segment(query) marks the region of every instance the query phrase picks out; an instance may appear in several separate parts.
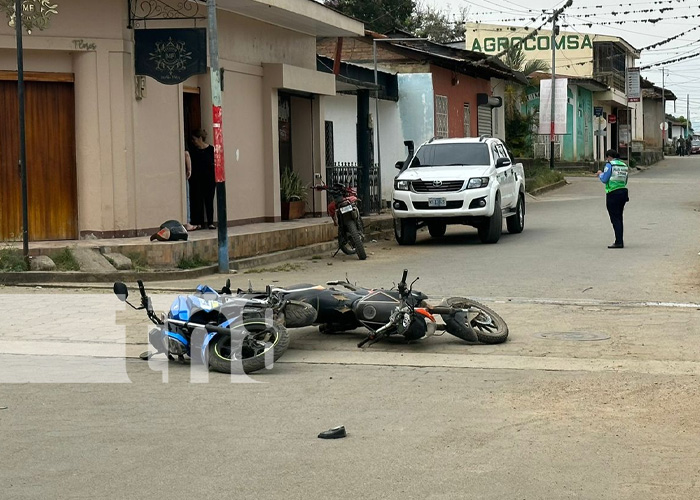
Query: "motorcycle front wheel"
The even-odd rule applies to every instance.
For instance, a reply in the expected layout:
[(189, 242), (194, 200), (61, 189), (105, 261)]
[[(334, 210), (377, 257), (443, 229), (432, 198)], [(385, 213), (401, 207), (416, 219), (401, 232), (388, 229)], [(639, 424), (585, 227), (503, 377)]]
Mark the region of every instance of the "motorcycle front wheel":
[(285, 327), (279, 323), (271, 324), (258, 320), (249, 320), (233, 328), (235, 333), (245, 335), (240, 347), (232, 347), (231, 335), (217, 335), (209, 346), (208, 361), (210, 368), (221, 373), (250, 373), (265, 368), (268, 362), (277, 361), (287, 349), (289, 345), (289, 335)]
[[(476, 301), (462, 297), (451, 297), (444, 300), (442, 305), (447, 305), (454, 308), (469, 310), (466, 316), (471, 318), (470, 325), (477, 337), (479, 342), (486, 344), (498, 344), (506, 341), (509, 333), (506, 322), (494, 311), (488, 307)], [(475, 317), (473, 312), (477, 312)]]

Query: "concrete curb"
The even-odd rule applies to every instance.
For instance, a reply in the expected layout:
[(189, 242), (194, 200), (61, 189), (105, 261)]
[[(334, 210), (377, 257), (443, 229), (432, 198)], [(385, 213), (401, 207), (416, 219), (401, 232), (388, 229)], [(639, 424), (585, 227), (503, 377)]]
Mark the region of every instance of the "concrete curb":
[(536, 189), (529, 192), (529, 194), (533, 196), (537, 196), (558, 188), (568, 184), (568, 182), (564, 179), (555, 183), (545, 186)]
[[(104, 273), (90, 273), (75, 271), (62, 272), (58, 271), (36, 271), (0, 273), (0, 285), (20, 285), (67, 283), (110, 283), (116, 281), (134, 281), (138, 279), (145, 281), (166, 281), (196, 278), (217, 273), (219, 265), (211, 265), (193, 269), (183, 270), (159, 270), (139, 272), (133, 270)], [(320, 253), (333, 252), (337, 247), (337, 240), (326, 242), (258, 256), (234, 260), (230, 262), (230, 268), (235, 271), (245, 270), (258, 267), (316, 255)], [(384, 229), (379, 231), (374, 231), (366, 235), (367, 240), (378, 239), (389, 233), (393, 234), (393, 230)]]

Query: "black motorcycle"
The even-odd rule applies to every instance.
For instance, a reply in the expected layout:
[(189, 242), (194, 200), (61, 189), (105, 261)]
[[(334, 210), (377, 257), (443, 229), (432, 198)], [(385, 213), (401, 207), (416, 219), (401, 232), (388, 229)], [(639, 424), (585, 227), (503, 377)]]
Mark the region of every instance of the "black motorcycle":
[[(296, 320), (295, 327), (317, 324), (322, 333), (333, 333), (347, 331), (362, 327), (368, 328), (370, 334), (357, 346), (370, 345), (387, 336), (400, 335), (409, 341), (427, 338), (443, 330), (465, 341), (497, 344), (507, 341), (508, 328), (504, 320), (490, 308), (468, 298), (456, 297), (445, 299), (440, 305), (434, 306), (427, 302), (427, 295), (413, 289), (414, 280), (409, 286), (405, 282), (409, 271), (404, 270), (402, 278), (395, 289), (368, 289), (355, 286), (348, 281), (330, 281), (328, 286), (301, 284), (284, 289), (272, 289), (288, 300), (310, 304), (317, 313), (314, 319), (304, 310), (304, 316)], [(438, 323), (434, 315), (440, 315), (444, 323)], [(249, 289), (247, 297), (255, 297), (255, 292)], [(293, 327), (287, 322), (286, 327)]]

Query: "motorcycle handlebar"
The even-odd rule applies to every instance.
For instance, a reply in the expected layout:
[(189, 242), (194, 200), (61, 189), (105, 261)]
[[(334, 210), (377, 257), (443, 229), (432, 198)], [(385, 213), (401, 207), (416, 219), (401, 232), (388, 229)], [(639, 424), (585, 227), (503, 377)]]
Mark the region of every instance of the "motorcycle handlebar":
[(206, 331), (211, 333), (230, 334), (231, 334), (231, 330), (229, 328), (221, 327), (214, 325), (207, 324), (205, 327)]

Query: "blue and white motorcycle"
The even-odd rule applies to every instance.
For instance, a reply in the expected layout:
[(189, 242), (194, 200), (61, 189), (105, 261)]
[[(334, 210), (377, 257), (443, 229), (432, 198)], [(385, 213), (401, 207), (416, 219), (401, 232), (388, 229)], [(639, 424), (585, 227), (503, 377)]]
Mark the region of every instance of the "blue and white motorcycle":
[(289, 345), (289, 335), (285, 327), (284, 312), (287, 302), (278, 294), (269, 289), (266, 297), (254, 299), (231, 296), (227, 286), (220, 293), (207, 286), (199, 285), (193, 294), (178, 296), (173, 302), (167, 315), (156, 315), (142, 281), (138, 280), (141, 302), (139, 308), (128, 302), (128, 288), (123, 282), (114, 283), (114, 292), (118, 298), (136, 310), (145, 310), (149, 319), (158, 327), (149, 331), (149, 343), (155, 348), (155, 352), (148, 351), (141, 354), (141, 358), (146, 360), (157, 354), (164, 353), (172, 361), (176, 357), (183, 363), (186, 356), (197, 362), (203, 363), (215, 371), (226, 373), (249, 373), (262, 369), (280, 358)]

